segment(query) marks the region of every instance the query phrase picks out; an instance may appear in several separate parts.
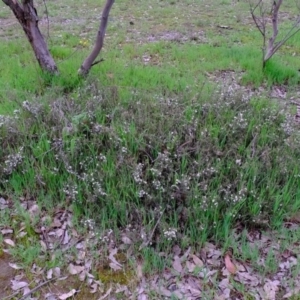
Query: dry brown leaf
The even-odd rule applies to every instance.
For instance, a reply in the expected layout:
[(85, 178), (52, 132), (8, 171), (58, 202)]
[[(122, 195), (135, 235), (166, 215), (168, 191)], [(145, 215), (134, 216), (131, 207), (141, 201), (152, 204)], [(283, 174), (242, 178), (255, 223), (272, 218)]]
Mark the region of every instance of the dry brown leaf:
[(94, 294), (95, 293), (97, 292), (98, 288), (98, 284), (97, 283), (93, 283), (92, 285), (91, 283), (90, 289), (90, 293)]
[(38, 205), (36, 204), (34, 204), (29, 210), (30, 218), (32, 219), (40, 214), (40, 210)]
[(294, 288), (294, 289), (283, 296), (283, 299), (288, 299), (292, 297), (293, 296), (299, 295), (300, 291), (300, 287), (298, 287)]
[(49, 269), (47, 272), (47, 276), (46, 277), (47, 279), (51, 279), (53, 275), (53, 269)]
[(9, 266), (14, 269), (16, 270), (23, 269), (22, 267), (14, 263), (9, 263)]
[(169, 290), (162, 286), (160, 287), (155, 286), (155, 291), (161, 295), (167, 297), (171, 297), (172, 295), (172, 294)]
[(254, 287), (258, 286), (260, 282), (258, 278), (256, 276), (252, 275), (247, 272), (238, 272), (236, 278), (235, 276), (235, 280), (236, 280), (246, 285), (250, 285), (250, 286)]
[(186, 267), (189, 273), (190, 271), (190, 273), (194, 272), (194, 271), (196, 267), (196, 265), (195, 264), (188, 261), (186, 263)]
[(110, 268), (114, 270), (115, 271), (121, 270), (123, 268), (121, 267), (120, 266), (120, 265), (113, 262), (112, 262), (110, 263), (109, 264)]
[(59, 277), (61, 276), (61, 271), (59, 267), (55, 267), (53, 270), (54, 276), (58, 278)]
[(63, 294), (60, 296), (59, 297), (60, 300), (65, 300), (75, 295), (77, 291), (74, 289), (73, 288), (70, 292)]
[(124, 293), (124, 292), (128, 291), (128, 287), (124, 285), (117, 285), (117, 289), (115, 291), (116, 294), (120, 293)]
[(64, 245), (68, 244), (70, 240), (70, 238), (67, 230), (66, 229), (62, 243)]
[(84, 267), (82, 266), (78, 266), (74, 265), (71, 263), (70, 265), (69, 263), (68, 270), (71, 275), (75, 275), (81, 273), (84, 269)]
[(148, 300), (148, 296), (145, 294), (139, 294), (137, 300)]
[(191, 247), (189, 247), (182, 256), (181, 258), (181, 262), (187, 261), (186, 260), (189, 256), (191, 249)]
[(58, 238), (62, 236), (64, 232), (64, 230), (60, 228), (56, 230), (56, 235)]
[(104, 294), (106, 295), (104, 295), (97, 300), (103, 300), (109, 296), (111, 292), (112, 288), (108, 288), (110, 289)]
[(48, 251), (47, 250), (47, 246), (46, 243), (42, 240), (40, 240), (41, 247), (44, 252)]
[(13, 247), (15, 247), (15, 243), (10, 239), (4, 239), (4, 242), (9, 245)]
[(10, 234), (14, 232), (13, 231), (12, 229), (2, 229), (1, 231), (2, 235)]
[(18, 233), (16, 237), (19, 238), (21, 238), (27, 235), (27, 232), (21, 231), (23, 232)]
[(237, 272), (237, 268), (232, 262), (229, 254), (226, 254), (225, 257), (225, 265), (227, 270), (232, 274), (236, 274)]
[(200, 267), (201, 268), (202, 268), (204, 264), (203, 264), (202, 260), (197, 257), (196, 255), (192, 255), (192, 258), (196, 266)]
[(58, 218), (55, 218), (50, 226), (53, 228), (58, 228), (62, 226), (62, 224)]
[(87, 259), (89, 260), (86, 260), (84, 265), (86, 270), (88, 271), (91, 270), (92, 263), (93, 263), (92, 259)]
[(77, 257), (79, 260), (83, 260), (85, 258), (86, 254), (86, 252), (81, 250), (79, 251), (78, 252)]
[(202, 293), (200, 290), (192, 288), (193, 287), (188, 287), (188, 289), (189, 289), (192, 296), (196, 298), (197, 298), (201, 297)]
[(45, 300), (56, 300), (56, 296), (55, 298), (54, 294), (50, 293), (47, 293), (45, 296)]
[(141, 280), (143, 277), (143, 271), (142, 264), (138, 262), (136, 269), (136, 274), (138, 279)]
[(14, 279), (17, 281), (20, 281), (24, 276), (24, 274), (22, 273), (18, 275), (16, 275)]
[(132, 244), (132, 240), (126, 236), (124, 234), (121, 239), (123, 243), (128, 245)]
[(114, 258), (114, 255), (116, 255), (118, 251), (118, 249), (116, 248), (112, 249), (111, 249), (109, 256), (110, 261), (111, 259), (111, 263), (109, 264), (112, 269), (116, 271), (117, 270), (118, 270), (122, 269), (122, 265)]
[(179, 257), (177, 256), (175, 256), (174, 259), (173, 264), (173, 268), (179, 273), (181, 273), (183, 268), (182, 267), (181, 261)]
[(268, 281), (264, 286), (264, 291), (266, 295), (265, 296), (267, 300), (275, 300), (276, 298), (276, 293), (279, 289), (280, 282), (277, 280), (273, 280), (275, 281)]
[(12, 285), (11, 289), (15, 291), (25, 287), (29, 285), (28, 284), (27, 282), (15, 280), (11, 280)]
[(87, 273), (84, 271), (79, 274), (79, 279), (80, 281), (84, 281), (86, 277)]
[(84, 247), (84, 242), (80, 242), (76, 244), (76, 249), (83, 249)]

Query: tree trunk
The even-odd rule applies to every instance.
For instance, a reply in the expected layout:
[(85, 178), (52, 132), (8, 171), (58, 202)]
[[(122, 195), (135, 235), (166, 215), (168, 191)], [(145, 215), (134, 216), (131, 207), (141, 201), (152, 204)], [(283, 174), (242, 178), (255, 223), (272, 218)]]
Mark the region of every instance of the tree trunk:
[(88, 57), (85, 60), (78, 71), (78, 75), (83, 77), (88, 75), (89, 72), (92, 66), (100, 61), (94, 63), (94, 62), (101, 50), (103, 46), (107, 23), (110, 10), (114, 2), (114, 0), (107, 0), (106, 4), (103, 11), (101, 20), (96, 40), (94, 47), (92, 51)]
[(49, 51), (46, 43), (43, 36), (40, 31), (38, 25), (38, 17), (36, 11), (33, 4), (33, 0), (22, 0), (22, 5), (16, 0), (2, 0), (13, 12), (15, 16), (21, 25), (34, 51), (36, 57), (40, 66), (43, 70), (52, 74), (57, 74), (58, 70), (54, 60), (51, 55)]

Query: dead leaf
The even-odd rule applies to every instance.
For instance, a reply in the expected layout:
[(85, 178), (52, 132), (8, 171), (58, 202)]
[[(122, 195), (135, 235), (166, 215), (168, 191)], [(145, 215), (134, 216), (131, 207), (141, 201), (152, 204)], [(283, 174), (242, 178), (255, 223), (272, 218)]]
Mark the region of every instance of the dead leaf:
[(90, 289), (90, 293), (92, 293), (92, 294), (97, 292), (98, 288), (98, 284), (97, 283), (93, 283), (92, 285), (91, 283)]
[(60, 300), (65, 300), (75, 295), (77, 291), (74, 289), (73, 288), (70, 292), (63, 294), (60, 296), (59, 297)]
[(192, 255), (192, 258), (196, 266), (200, 267), (201, 268), (202, 268), (204, 264), (203, 264), (202, 260), (197, 257), (196, 255)]
[(86, 275), (87, 275), (85, 271), (84, 271), (80, 273), (79, 278), (80, 281), (84, 281), (86, 277)]
[(298, 287), (294, 288), (294, 289), (283, 296), (283, 299), (288, 299), (292, 297), (292, 296), (299, 295), (300, 289), (300, 287)]
[(32, 220), (34, 217), (39, 215), (40, 211), (39, 206), (36, 204), (35, 204), (29, 209), (29, 213)]
[(47, 276), (46, 277), (47, 279), (51, 279), (53, 275), (53, 269), (49, 269), (47, 272)]
[(22, 273), (18, 275), (16, 275), (14, 279), (17, 281), (20, 281), (24, 276), (24, 274)]
[(56, 235), (58, 238), (62, 236), (64, 232), (64, 230), (60, 228), (56, 230)]
[(28, 286), (28, 283), (23, 281), (11, 280), (12, 285), (11, 289), (15, 291), (25, 287)]
[(47, 246), (45, 242), (41, 240), (40, 241), (41, 247), (44, 252), (48, 251), (47, 250)]
[(127, 286), (123, 285), (117, 285), (117, 289), (115, 291), (116, 294), (124, 293), (128, 293), (129, 291)]
[(82, 266), (78, 266), (74, 265), (71, 263), (70, 265), (69, 263), (68, 270), (71, 275), (75, 275), (81, 273), (84, 269), (84, 267)]
[(143, 264), (139, 263), (138, 262), (136, 270), (137, 277), (140, 281), (143, 277), (143, 270), (142, 265)]
[(23, 268), (14, 263), (9, 263), (9, 266), (14, 269), (16, 270), (23, 269)]
[(254, 287), (258, 286), (260, 282), (258, 278), (257, 277), (252, 275), (247, 272), (238, 272), (236, 278), (235, 276), (235, 280), (236, 280), (242, 283), (242, 284), (249, 285), (253, 287)]
[(45, 296), (45, 300), (56, 300), (56, 296), (55, 298), (54, 294), (50, 293), (47, 293)]
[(277, 280), (273, 281), (269, 281), (264, 285), (264, 289), (266, 296), (265, 300), (275, 300), (276, 298), (276, 293), (279, 289), (280, 282)]
[(78, 252), (77, 257), (79, 260), (83, 260), (85, 258), (86, 254), (86, 252), (82, 250), (81, 250), (79, 251)]
[(76, 249), (80, 249), (84, 248), (84, 242), (80, 242), (76, 244)]
[(58, 218), (55, 218), (51, 225), (52, 228), (59, 228), (63, 225), (62, 224)]
[(124, 235), (123, 235), (121, 239), (123, 243), (128, 245), (132, 244), (132, 243), (131, 239)]
[(116, 263), (112, 262), (110, 263), (109, 264), (110, 268), (114, 270), (115, 271), (121, 270), (122, 268), (122, 266), (121, 268), (119, 264), (114, 264)]
[(2, 229), (1, 231), (2, 235), (10, 234), (14, 232), (13, 231), (12, 229)]
[(182, 267), (180, 258), (177, 256), (175, 256), (174, 259), (173, 264), (173, 268), (179, 273), (181, 273), (183, 268)]
[(9, 245), (13, 247), (15, 247), (15, 243), (10, 239), (4, 239), (4, 242)]
[(188, 290), (189, 288), (191, 294), (193, 297), (198, 298), (202, 296), (202, 292), (200, 290), (192, 288), (193, 287), (188, 287)]
[[(28, 295), (28, 292), (29, 294), (31, 290), (30, 289), (27, 285), (25, 288), (24, 286), (22, 293), (23, 291), (23, 296)], [(29, 298), (29, 300), (36, 300), (33, 298)]]
[(195, 268), (196, 268), (195, 264), (188, 261), (186, 263), (186, 267), (190, 273), (194, 272)]
[(21, 231), (23, 232), (21, 232), (15, 237), (20, 238), (21, 238), (27, 235), (27, 232)]
[(232, 262), (229, 254), (226, 254), (225, 257), (225, 265), (227, 270), (232, 274), (236, 274), (237, 270), (237, 268)]
[(55, 267), (53, 270), (53, 272), (55, 276), (56, 278), (57, 276), (57, 278), (61, 276), (61, 271), (59, 267)]
[(155, 286), (155, 288), (153, 285), (153, 287), (157, 293), (158, 293), (163, 296), (167, 297), (171, 297), (172, 295), (172, 293), (167, 289), (162, 286), (160, 287)]
[(116, 271), (117, 270), (118, 270), (122, 269), (122, 265), (114, 258), (114, 255), (116, 255), (118, 251), (118, 249), (116, 248), (112, 249), (111, 249), (109, 256), (110, 261), (111, 259), (111, 263), (109, 264), (112, 269)]
[(67, 230), (66, 229), (62, 243), (64, 245), (68, 244), (70, 240), (70, 238)]
[(191, 249), (191, 248), (190, 246), (187, 250), (186, 252), (185, 250), (185, 252), (181, 258), (181, 262), (187, 261), (186, 260), (188, 257), (190, 253)]
[(137, 300), (148, 300), (148, 296), (145, 294), (139, 294)]
[(104, 294), (106, 295), (104, 295), (97, 300), (103, 300), (110, 295), (112, 288), (108, 288), (110, 289)]

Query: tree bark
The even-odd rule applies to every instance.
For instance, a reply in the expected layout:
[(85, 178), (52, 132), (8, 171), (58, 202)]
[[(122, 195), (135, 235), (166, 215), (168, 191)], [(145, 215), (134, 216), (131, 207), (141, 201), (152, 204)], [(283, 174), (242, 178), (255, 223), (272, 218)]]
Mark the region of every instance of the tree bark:
[(15, 16), (21, 25), (32, 47), (41, 69), (52, 74), (57, 74), (58, 70), (54, 60), (51, 55), (49, 51), (46, 43), (43, 36), (40, 31), (38, 25), (38, 17), (36, 11), (33, 4), (33, 0), (22, 0), (22, 6), (18, 0), (2, 0), (13, 12)]
[(272, 15), (272, 24), (273, 34), (271, 38), (270, 37), (268, 45), (264, 58), (264, 62), (268, 61), (274, 54), (277, 50), (278, 50), (274, 44), (277, 36), (278, 34), (278, 16), (279, 10), (283, 0), (278, 0), (277, 2), (275, 1), (273, 2)]
[(94, 47), (92, 51), (82, 64), (79, 70), (78, 71), (78, 75), (83, 77), (88, 75), (89, 72), (92, 66), (98, 62), (94, 63), (95, 60), (99, 54), (103, 46), (106, 29), (108, 20), (109, 13), (114, 2), (114, 0), (107, 0), (103, 11), (99, 28)]

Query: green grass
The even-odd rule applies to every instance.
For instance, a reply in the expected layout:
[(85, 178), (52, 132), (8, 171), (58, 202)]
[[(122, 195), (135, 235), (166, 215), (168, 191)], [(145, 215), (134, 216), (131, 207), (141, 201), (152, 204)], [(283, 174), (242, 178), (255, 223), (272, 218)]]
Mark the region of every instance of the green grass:
[[(55, 21), (48, 41), (50, 50), (58, 64), (61, 74), (56, 77), (49, 77), (41, 72), (21, 31), (16, 30), (17, 39), (9, 38), (1, 44), (0, 103), (0, 195), (17, 198), (28, 194), (36, 199), (42, 208), (49, 210), (58, 205), (71, 207), (78, 225), (81, 219), (93, 219), (101, 232), (112, 228), (117, 232), (130, 224), (136, 228), (144, 227), (149, 235), (158, 222), (150, 249), (145, 250), (144, 256), (152, 265), (145, 264), (145, 270), (162, 270), (166, 263), (156, 252), (178, 243), (184, 248), (191, 245), (197, 248), (209, 240), (226, 247), (233, 247), (230, 242), (232, 230), (238, 223), (247, 228), (279, 229), (283, 220), (300, 209), (299, 169), (300, 150), (298, 129), (285, 106), (270, 100), (265, 94), (251, 98), (248, 94), (251, 88), (285, 85), (292, 90), (299, 82), (298, 55), (292, 56), (299, 46), (297, 37), (290, 40), (262, 70), (261, 39), (247, 15), (247, 8), (243, 2), (231, 7), (231, 1), (223, 1), (218, 7), (213, 0), (202, 12), (203, 1), (153, 1), (152, 7), (148, 12), (149, 1), (118, 2), (113, 9), (102, 56), (106, 60), (93, 68), (87, 81), (78, 80), (76, 71), (92, 46), (97, 23), (90, 30), (87, 16), (74, 14), (79, 2), (68, 0), (69, 10), (63, 10), (65, 17), (60, 16), (62, 7), (49, 3), (50, 16)], [(229, 86), (217, 86), (222, 71), (231, 71), (240, 76), (237, 82), (241, 90), (232, 91)], [(22, 244), (17, 251), (26, 264), (31, 264), (39, 248), (35, 245), (25, 251)], [(99, 4), (90, 0), (84, 9), (92, 19), (99, 15)], [(275, 257), (271, 252), (267, 258), (266, 272), (276, 272)], [(244, 245), (244, 259), (257, 260), (258, 253), (248, 251)], [(168, 40), (163, 36), (172, 31), (180, 33), (178, 40)], [(176, 228), (176, 238), (168, 241), (165, 232), (172, 228)], [(204, 40), (189, 38), (204, 31)], [(219, 25), (226, 25), (233, 29), (221, 29)], [(72, 20), (63, 26), (63, 18)], [(133, 28), (128, 22), (133, 19)], [(154, 41), (149, 42), (152, 33)]]
[[(209, 237), (215, 237), (219, 241), (226, 240), (230, 228), (238, 220), (248, 224), (279, 226), (283, 218), (300, 205), (298, 183), (299, 168), (296, 163), (300, 154), (296, 148), (291, 149), (284, 141), (290, 139), (285, 117), (276, 106), (270, 106), (267, 100), (243, 101), (239, 95), (225, 96), (203, 92), (194, 95), (178, 90), (165, 95), (159, 90), (154, 94), (137, 91), (122, 103), (118, 97), (112, 98), (113, 90), (107, 88), (99, 93), (95, 84), (91, 84), (86, 88), (79, 88), (77, 100), (66, 96), (54, 101), (27, 103), (21, 107), (17, 119), (9, 120), (17, 131), (13, 137), (9, 127), (2, 134), (2, 139), (10, 142), (10, 146), (3, 149), (2, 174), (2, 187), (4, 192), (19, 195), (33, 193), (42, 205), (50, 206), (66, 200), (71, 201), (80, 214), (96, 220), (104, 228), (126, 227), (134, 218), (130, 211), (138, 211), (140, 222), (144, 225), (158, 218), (157, 209), (164, 210), (160, 231), (162, 235), (166, 227), (174, 227), (192, 243), (202, 243)], [(205, 232), (203, 238), (198, 239), (200, 227)]]

